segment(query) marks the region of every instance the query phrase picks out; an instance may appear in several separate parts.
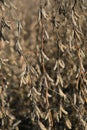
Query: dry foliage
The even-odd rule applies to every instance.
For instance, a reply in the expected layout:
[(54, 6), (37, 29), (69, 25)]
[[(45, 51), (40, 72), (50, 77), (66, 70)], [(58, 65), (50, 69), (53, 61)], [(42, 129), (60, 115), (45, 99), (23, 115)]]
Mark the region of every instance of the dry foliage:
[(0, 130), (63, 130), (87, 130), (87, 1), (85, 0), (40, 0), (29, 2), (28, 0), (14, 1), (6, 0), (1, 0), (0, 3), (0, 96)]

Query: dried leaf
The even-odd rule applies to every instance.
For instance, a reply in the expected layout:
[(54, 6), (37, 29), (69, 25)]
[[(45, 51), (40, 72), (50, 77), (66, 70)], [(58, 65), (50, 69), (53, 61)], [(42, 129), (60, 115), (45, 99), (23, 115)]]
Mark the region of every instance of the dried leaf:
[(43, 125), (41, 121), (38, 121), (38, 124), (41, 130), (47, 130), (45, 126)]
[(41, 113), (42, 113), (36, 104), (35, 109), (36, 107), (36, 112), (37, 110), (39, 114), (41, 117)]
[(39, 65), (37, 63), (36, 68), (36, 70), (39, 75), (41, 75), (41, 71)]
[(47, 38), (48, 39), (49, 39), (49, 35), (45, 29), (45, 34)]
[(50, 99), (52, 96), (52, 95), (48, 93), (47, 94), (47, 95)]
[(54, 81), (48, 74), (47, 72), (46, 74), (47, 78), (49, 81), (54, 82)]
[(59, 75), (57, 73), (57, 79), (55, 85), (57, 86), (59, 82)]
[(76, 94), (74, 92), (74, 106), (76, 103), (77, 99), (76, 98)]
[(59, 82), (63, 88), (63, 80), (60, 74), (59, 73), (59, 77), (57, 78), (59, 78)]
[(66, 96), (61, 89), (60, 87), (59, 89), (59, 93), (62, 98), (63, 96), (65, 100), (66, 98)]
[(17, 121), (16, 123), (14, 123), (12, 127), (14, 128), (18, 126), (21, 122), (21, 120)]
[(81, 48), (80, 50), (80, 54), (82, 58), (85, 58), (85, 54)]
[(77, 14), (76, 10), (74, 13), (77, 18), (79, 19), (80, 18), (79, 14)]
[[(30, 69), (33, 75), (34, 74), (35, 76), (38, 77), (38, 74), (37, 71), (34, 68), (33, 66), (30, 66)], [(29, 67), (28, 67), (29, 68)], [(28, 69), (29, 70), (29, 69)]]
[[(3, 114), (0, 110), (0, 118), (2, 119), (3, 118)], [(1, 94), (1, 93), (0, 92), (0, 94)]]
[(47, 0), (47, 6), (49, 7), (51, 5), (50, 0)]
[(33, 87), (34, 92), (38, 95), (39, 95), (40, 97), (41, 93), (37, 91), (35, 87)]
[(45, 117), (45, 119), (46, 121), (49, 117), (49, 111), (48, 111)]
[(67, 118), (65, 121), (68, 128), (68, 129), (72, 129), (72, 125), (69, 119)]
[(81, 41), (81, 38), (77, 31), (75, 31), (75, 33), (79, 41)]
[(45, 78), (45, 85), (48, 89), (49, 88), (48, 85), (47, 78), (45, 76), (44, 80)]
[(85, 102), (84, 101), (80, 93), (79, 98), (79, 103), (83, 104), (83, 106)]
[(28, 97), (32, 96), (31, 95), (31, 90), (30, 90), (27, 96)]
[(49, 59), (47, 55), (42, 51), (42, 54), (45, 60), (46, 59), (48, 62), (49, 60)]
[(41, 10), (39, 8), (38, 16), (38, 20), (40, 23), (41, 19)]
[(56, 86), (60, 83), (63, 88), (63, 80), (60, 74), (57, 74), (57, 79), (55, 84)]
[(59, 59), (58, 62), (60, 66), (64, 69), (65, 68), (65, 64), (63, 60)]
[(59, 41), (59, 47), (62, 52), (64, 52), (66, 48), (67, 47), (63, 44), (61, 43), (63, 42)]
[(80, 31), (78, 30), (80, 29), (75, 28), (77, 29), (75, 29), (78, 34), (83, 37), (83, 33)]
[(15, 48), (16, 50), (19, 54), (20, 56), (22, 53), (22, 48), (20, 43), (18, 39), (15, 44)]
[(61, 104), (60, 107), (60, 111), (66, 115), (69, 113), (62, 107), (62, 106)]
[(72, 12), (72, 19), (74, 26), (78, 26), (77, 25), (74, 14), (73, 9)]
[(48, 16), (44, 8), (42, 8), (42, 14), (45, 19), (48, 19)]
[(54, 67), (53, 70), (55, 71), (57, 68), (58, 62), (57, 59)]

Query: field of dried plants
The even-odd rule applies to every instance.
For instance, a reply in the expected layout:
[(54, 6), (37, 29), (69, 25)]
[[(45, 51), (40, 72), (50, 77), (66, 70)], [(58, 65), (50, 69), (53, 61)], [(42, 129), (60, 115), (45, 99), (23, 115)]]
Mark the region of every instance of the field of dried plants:
[(85, 0), (28, 0), (0, 0), (0, 130), (87, 130), (87, 1)]

